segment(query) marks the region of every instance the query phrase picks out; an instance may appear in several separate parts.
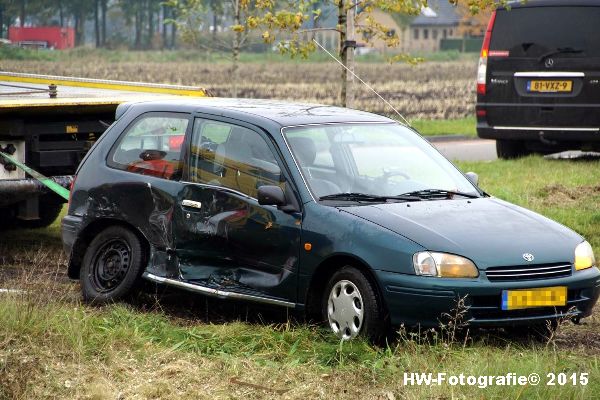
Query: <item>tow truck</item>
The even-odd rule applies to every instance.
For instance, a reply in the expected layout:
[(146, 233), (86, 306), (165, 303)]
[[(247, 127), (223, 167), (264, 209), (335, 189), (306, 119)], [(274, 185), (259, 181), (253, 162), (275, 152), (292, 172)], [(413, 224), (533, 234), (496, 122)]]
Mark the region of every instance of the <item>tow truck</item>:
[(203, 97), (211, 95), (205, 88), (187, 86), (146, 83), (6, 72), (0, 71), (0, 230), (11, 228), (36, 228), (48, 226), (57, 218), (68, 198), (68, 191), (78, 165), (92, 145), (114, 121), (116, 108), (124, 102), (149, 100), (177, 96), (192, 96)]

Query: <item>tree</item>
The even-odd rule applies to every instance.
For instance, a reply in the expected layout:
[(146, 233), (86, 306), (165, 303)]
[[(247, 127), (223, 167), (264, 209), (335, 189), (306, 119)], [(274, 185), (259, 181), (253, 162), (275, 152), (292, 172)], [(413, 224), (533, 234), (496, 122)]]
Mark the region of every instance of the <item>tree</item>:
[[(343, 65), (341, 69), (340, 101), (343, 106), (352, 106), (353, 54), (356, 46), (355, 35), (360, 33), (367, 42), (376, 39), (382, 40), (387, 47), (394, 48), (400, 44), (398, 33), (379, 23), (373, 15), (376, 10), (391, 14), (417, 16), (427, 4), (427, 0), (296, 0), (229, 0), (219, 2), (223, 8), (223, 15), (230, 18), (229, 31), (233, 33), (230, 45), (210, 45), (204, 40), (203, 29), (207, 8), (211, 7), (212, 0), (169, 0), (165, 2), (175, 11), (178, 17), (171, 20), (181, 31), (183, 40), (199, 48), (209, 48), (213, 47), (231, 52), (233, 86), (232, 95), (237, 96), (236, 84), (239, 55), (240, 50), (248, 38), (249, 30), (260, 30), (263, 42), (276, 45), (280, 52), (291, 57), (306, 57), (317, 49), (314, 40), (314, 32), (324, 29), (335, 30), (338, 34), (338, 56)], [(508, 0), (461, 0), (459, 5), (473, 14), (504, 4)], [(316, 22), (327, 6), (337, 8), (337, 24), (335, 28), (318, 28)], [(390, 61), (401, 61), (415, 62), (419, 60), (401, 53), (391, 57)], [(460, 0), (447, 0), (458, 7)]]
[(93, 12), (96, 0), (63, 0), (64, 10), (68, 13), (73, 16), (75, 35), (75, 45), (78, 46), (82, 45), (85, 41), (85, 33), (84, 26), (85, 22)]
[[(211, 0), (169, 0), (165, 3), (171, 8), (175, 17), (167, 21), (180, 29), (182, 40), (196, 48), (221, 51), (228, 55), (232, 63), (230, 70), (232, 79), (231, 96), (237, 97), (239, 61), (240, 52), (248, 42), (248, 24), (254, 21), (254, 14), (260, 1), (238, 0), (215, 1)], [(205, 32), (209, 21), (205, 21), (209, 8), (213, 13), (213, 24), (218, 22), (219, 18), (214, 16), (221, 15), (222, 22), (226, 27), (227, 32), (220, 38), (216, 35), (217, 25), (213, 25), (213, 31), (212, 42), (207, 42)]]
[[(305, 57), (316, 49), (312, 37), (301, 34), (313, 32), (319, 28), (306, 29), (303, 23), (310, 19), (317, 20), (327, 3), (337, 8), (338, 23), (334, 30), (338, 32), (338, 55), (343, 65), (341, 69), (340, 103), (348, 108), (352, 106), (353, 55), (355, 44), (355, 33), (361, 33), (366, 42), (376, 38), (384, 41), (387, 47), (394, 48), (400, 44), (398, 33), (381, 24), (373, 17), (374, 11), (378, 10), (386, 13), (416, 16), (427, 6), (427, 0), (331, 0), (327, 1), (303, 0), (293, 2), (293, 8), (283, 8), (283, 3), (272, 0), (263, 0), (258, 8), (265, 13), (250, 25), (264, 29), (263, 37), (269, 44), (277, 41), (280, 52), (294, 57), (298, 55)], [(506, 4), (508, 0), (447, 0), (453, 5), (462, 7), (472, 15)], [(390, 58), (390, 61), (406, 61), (414, 63), (420, 60), (401, 53)], [(315, 7), (315, 3), (322, 3), (320, 7)], [(280, 11), (274, 12), (280, 7)]]

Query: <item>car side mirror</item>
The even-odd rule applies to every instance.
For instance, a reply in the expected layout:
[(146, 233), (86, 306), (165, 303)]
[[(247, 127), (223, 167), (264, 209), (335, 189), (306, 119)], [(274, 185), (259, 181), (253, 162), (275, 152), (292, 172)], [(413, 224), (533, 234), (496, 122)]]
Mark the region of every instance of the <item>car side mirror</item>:
[(259, 186), (257, 194), (258, 203), (261, 205), (269, 205), (282, 206), (286, 204), (285, 195), (283, 191), (279, 186), (269, 185)]
[(478, 174), (477, 174), (473, 172), (467, 172), (465, 175), (470, 182), (476, 186), (478, 186)]

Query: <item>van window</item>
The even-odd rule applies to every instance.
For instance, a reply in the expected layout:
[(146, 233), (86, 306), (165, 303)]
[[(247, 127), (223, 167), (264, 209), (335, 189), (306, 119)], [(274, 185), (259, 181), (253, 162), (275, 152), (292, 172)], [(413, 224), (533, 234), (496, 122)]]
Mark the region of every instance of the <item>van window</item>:
[(187, 114), (152, 113), (143, 115), (134, 122), (119, 140), (109, 156), (109, 166), (131, 172), (158, 177), (165, 179), (179, 179), (182, 168), (181, 163), (181, 152), (189, 120)]
[(582, 51), (579, 53), (571, 53), (561, 54), (556, 57), (600, 57), (600, 42), (597, 38), (600, 34), (600, 7), (525, 7), (509, 10), (498, 10), (491, 37), (490, 50), (509, 51), (511, 57), (539, 57), (551, 51), (563, 48), (569, 48)]

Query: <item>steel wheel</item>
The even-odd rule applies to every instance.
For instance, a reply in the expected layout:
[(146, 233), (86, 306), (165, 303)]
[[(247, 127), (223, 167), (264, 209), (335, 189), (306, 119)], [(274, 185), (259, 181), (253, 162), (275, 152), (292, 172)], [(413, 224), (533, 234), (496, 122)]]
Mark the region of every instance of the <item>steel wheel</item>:
[(98, 250), (95, 255), (92, 266), (91, 276), (94, 289), (99, 293), (105, 293), (113, 291), (124, 279), (131, 265), (131, 248), (125, 240), (118, 238), (104, 243)]
[(332, 288), (329, 295), (327, 307), (327, 313), (329, 324), (334, 333), (343, 340), (347, 340), (356, 337), (360, 332), (363, 324), (364, 312), (364, 305), (362, 296), (357, 286), (352, 282), (348, 280), (340, 280)]

